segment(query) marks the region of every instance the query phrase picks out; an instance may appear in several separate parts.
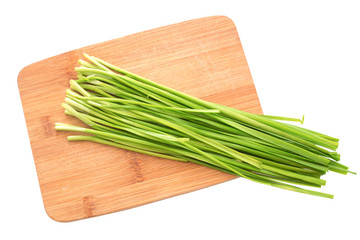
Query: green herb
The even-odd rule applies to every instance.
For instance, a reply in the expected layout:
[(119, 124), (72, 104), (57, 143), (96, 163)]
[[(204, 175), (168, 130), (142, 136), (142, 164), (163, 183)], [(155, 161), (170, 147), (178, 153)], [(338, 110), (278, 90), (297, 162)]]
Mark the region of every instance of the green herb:
[(285, 122), (299, 122), (303, 124), (304, 118), (300, 119), (265, 115), (257, 115), (202, 100), (170, 88), (129, 72), (95, 57), (84, 54), (88, 61), (79, 60), (80, 67), (76, 67), (78, 79), (70, 81), (70, 89), (67, 88), (65, 101), (62, 105), (66, 114), (73, 116), (85, 123), (90, 128), (59, 123), (55, 123), (56, 130), (79, 132), (83, 135), (68, 136), (68, 141), (90, 141), (168, 159), (198, 164), (264, 184), (280, 188), (322, 197), (333, 198), (333, 195), (298, 187), (294, 185), (318, 188), (325, 185), (326, 181), (320, 178), (329, 170), (343, 174), (352, 173), (346, 166), (339, 163), (340, 156), (336, 151), (339, 139), (294, 125)]

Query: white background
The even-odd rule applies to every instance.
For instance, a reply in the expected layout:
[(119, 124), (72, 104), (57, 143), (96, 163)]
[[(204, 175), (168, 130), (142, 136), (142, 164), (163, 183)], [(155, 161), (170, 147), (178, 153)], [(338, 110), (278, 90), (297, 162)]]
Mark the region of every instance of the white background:
[(68, 223), (55, 222), (45, 214), (17, 87), (17, 74), (26, 65), (70, 50), (161, 26), (201, 17), (216, 15), (225, 15), (231, 18), (237, 27), (264, 112), (268, 114), (300, 117), (305, 114), (305, 126), (341, 138), (339, 151), (342, 155), (342, 162), (360, 174), (359, 154), (360, 52), (360, 18), (358, 1), (196, 1), (103, 1), (32, 1), (8, 1), (1, 3), (0, 25), (1, 99), (0, 216), (0, 239), (206, 239), (359, 239), (360, 189), (360, 176), (333, 174), (326, 175), (327, 185), (323, 190), (336, 195), (333, 200), (325, 199), (282, 190), (239, 179), (202, 190), (129, 210), (94, 218)]

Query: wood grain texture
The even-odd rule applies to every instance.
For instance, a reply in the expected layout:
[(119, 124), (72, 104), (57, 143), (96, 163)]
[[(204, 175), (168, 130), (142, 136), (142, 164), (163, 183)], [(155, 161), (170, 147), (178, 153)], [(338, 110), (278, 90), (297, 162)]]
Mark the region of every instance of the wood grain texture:
[(222, 16), (214, 16), (187, 21), (127, 36), (75, 50), (34, 63), (26, 67), (19, 73), (18, 84), (44, 205), (48, 216), (57, 221), (71, 221), (100, 215), (127, 209), (217, 184), (235, 178), (227, 174), (190, 163), (184, 163), (157, 158), (112, 147), (89, 142), (67, 142), (66, 137), (69, 132), (55, 132), (53, 123), (60, 122), (81, 125), (80, 121), (65, 115), (61, 105), (65, 96), (65, 89), (69, 87), (69, 80), (76, 77), (74, 69), (83, 52), (96, 56), (116, 65), (165, 85), (203, 99), (237, 108), (254, 113), (262, 113), (261, 108), (235, 25), (229, 18)]

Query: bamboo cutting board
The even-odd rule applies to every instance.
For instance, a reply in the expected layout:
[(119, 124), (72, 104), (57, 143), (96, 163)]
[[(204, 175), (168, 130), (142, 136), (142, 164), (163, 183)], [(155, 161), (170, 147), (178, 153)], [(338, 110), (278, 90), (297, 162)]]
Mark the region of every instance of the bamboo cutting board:
[(65, 89), (69, 87), (69, 80), (76, 77), (74, 68), (84, 52), (97, 57), (165, 85), (206, 100), (237, 108), (254, 113), (262, 114), (260, 105), (235, 25), (229, 18), (222, 16), (214, 16), (187, 21), (127, 36), (64, 53), (32, 64), (21, 70), (18, 77), (18, 84), (43, 201), (47, 214), (56, 221), (72, 221), (127, 209), (217, 184), (235, 178), (227, 174), (193, 164), (166, 160), (90, 142), (67, 142), (66, 136), (72, 134), (67, 132), (55, 132), (53, 123), (60, 122), (82, 125), (78, 120), (65, 115), (61, 105), (65, 96)]

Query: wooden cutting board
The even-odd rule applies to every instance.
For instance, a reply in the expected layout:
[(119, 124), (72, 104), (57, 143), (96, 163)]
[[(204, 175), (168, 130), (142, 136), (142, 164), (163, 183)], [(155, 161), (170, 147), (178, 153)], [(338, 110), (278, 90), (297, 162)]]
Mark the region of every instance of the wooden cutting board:
[(64, 53), (32, 64), (21, 70), (18, 77), (18, 84), (44, 205), (48, 216), (57, 221), (71, 221), (100, 215), (131, 208), (220, 183), (235, 178), (227, 174), (190, 163), (184, 163), (152, 157), (137, 153), (89, 142), (67, 142), (66, 136), (72, 134), (67, 132), (55, 132), (53, 123), (60, 122), (81, 125), (80, 121), (65, 115), (61, 105), (65, 96), (65, 89), (69, 87), (69, 80), (76, 77), (74, 68), (84, 52), (97, 57), (165, 85), (203, 99), (255, 113), (262, 114), (261, 108), (235, 25), (229, 18), (222, 16), (212, 16), (179, 23), (127, 36)]

